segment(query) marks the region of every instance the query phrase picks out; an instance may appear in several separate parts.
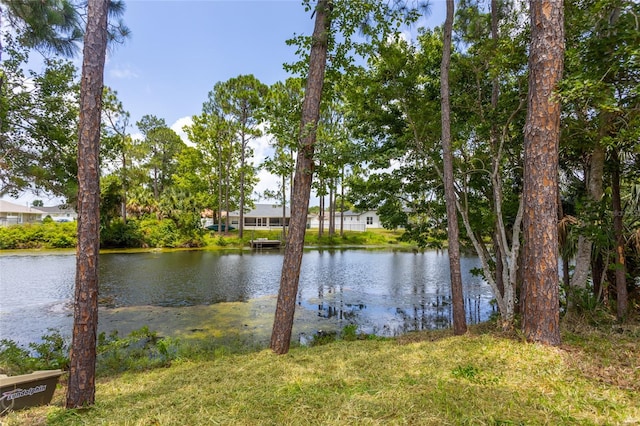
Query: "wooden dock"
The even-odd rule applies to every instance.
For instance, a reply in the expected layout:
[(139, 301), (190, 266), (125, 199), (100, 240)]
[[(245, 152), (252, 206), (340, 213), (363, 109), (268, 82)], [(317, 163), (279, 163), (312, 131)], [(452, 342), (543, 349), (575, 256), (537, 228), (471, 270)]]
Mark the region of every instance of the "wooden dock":
[(250, 240), (250, 245), (252, 249), (259, 249), (270, 248), (279, 249), (281, 246), (281, 241), (279, 240), (270, 240), (266, 238), (259, 238), (254, 240)]

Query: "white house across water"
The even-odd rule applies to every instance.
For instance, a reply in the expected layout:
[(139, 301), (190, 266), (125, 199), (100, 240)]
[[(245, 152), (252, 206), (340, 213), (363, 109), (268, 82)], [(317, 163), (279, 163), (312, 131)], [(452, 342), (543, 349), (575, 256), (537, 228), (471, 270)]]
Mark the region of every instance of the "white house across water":
[(44, 212), (38, 209), (25, 205), (16, 204), (5, 200), (0, 200), (0, 226), (6, 226), (18, 224), (33, 223), (41, 221), (44, 214)]
[[(281, 205), (273, 204), (256, 204), (254, 208), (244, 213), (244, 230), (264, 230), (281, 229), (284, 221), (285, 226), (289, 226), (290, 214), (290, 207), (285, 207), (283, 220), (283, 209)], [(358, 231), (362, 232), (367, 229), (376, 228), (382, 228), (378, 214), (374, 210), (362, 212), (345, 211), (342, 216), (343, 218), (343, 229), (346, 231)], [(318, 229), (321, 221), (319, 214), (310, 214), (307, 218), (307, 228), (314, 229)], [(239, 211), (233, 211), (229, 213), (230, 225), (235, 228), (239, 228), (240, 218)], [(336, 212), (335, 217), (336, 230), (339, 230), (341, 217), (340, 212)], [(323, 219), (325, 229), (328, 229), (329, 223), (329, 213), (325, 212)]]

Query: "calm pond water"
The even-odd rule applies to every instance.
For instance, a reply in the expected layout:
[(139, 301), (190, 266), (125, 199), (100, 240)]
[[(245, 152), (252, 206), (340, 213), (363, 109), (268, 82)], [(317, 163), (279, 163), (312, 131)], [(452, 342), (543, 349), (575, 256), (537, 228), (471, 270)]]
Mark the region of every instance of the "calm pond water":
[[(217, 315), (238, 316), (228, 327), (249, 327), (253, 318), (262, 315), (265, 319), (255, 329), (261, 328), (263, 334), (269, 332), (281, 273), (282, 253), (275, 251), (232, 253), (201, 251), (181, 251), (177, 252), (157, 252), (102, 254), (100, 260), (101, 329), (119, 328), (119, 319), (128, 314), (138, 329), (146, 317), (153, 324), (154, 315), (159, 318), (167, 334), (178, 328), (203, 331), (207, 329), (189, 323), (189, 317), (197, 311), (188, 309), (225, 306), (227, 310)], [(395, 251), (348, 250), (313, 250), (304, 253), (298, 298), (298, 311), (304, 312), (295, 319), (308, 325), (307, 330), (338, 330), (348, 324), (357, 324), (360, 332), (391, 336), (417, 330), (449, 327), (451, 320), (448, 256), (444, 253), (433, 251), (418, 253)], [(51, 328), (59, 329), (64, 335), (70, 335), (72, 323), (72, 302), (75, 271), (74, 252), (60, 254), (18, 254), (0, 255), (0, 338), (8, 338), (23, 344), (37, 340)], [(493, 297), (490, 289), (481, 278), (472, 276), (468, 271), (480, 265), (476, 257), (461, 258), (468, 323), (486, 321), (493, 311), (489, 302)], [(252, 305), (252, 309), (243, 308), (259, 300), (267, 301)], [(131, 318), (144, 311), (148, 316)]]

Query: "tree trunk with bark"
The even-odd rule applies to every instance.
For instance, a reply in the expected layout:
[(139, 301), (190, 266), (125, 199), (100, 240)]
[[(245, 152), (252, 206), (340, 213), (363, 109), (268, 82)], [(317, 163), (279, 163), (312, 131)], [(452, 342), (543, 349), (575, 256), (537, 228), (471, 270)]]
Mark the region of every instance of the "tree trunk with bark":
[[(496, 221), (493, 235), (494, 247), (494, 254), (493, 258), (477, 232), (474, 232), (469, 215), (468, 204), (464, 204), (457, 200), (457, 207), (470, 240), (480, 260), (485, 279), (493, 291), (500, 314), (500, 325), (503, 330), (512, 330), (516, 312), (518, 308), (516, 294), (521, 272), (519, 266), (521, 262), (520, 237), (523, 212), (523, 202), (521, 197), (518, 204), (518, 210), (509, 235), (503, 216), (503, 181), (501, 164), (508, 131), (524, 105), (522, 100), (512, 112), (507, 120), (498, 127), (498, 123), (487, 118), (492, 124), (490, 131), (490, 144), (492, 149), (491, 194)], [(491, 0), (491, 36), (496, 45), (499, 41), (498, 1)], [(491, 111), (497, 111), (500, 92), (498, 77), (492, 79), (491, 102)], [(491, 268), (491, 260), (495, 260), (495, 268)]]
[(626, 279), (626, 267), (624, 249), (625, 249), (623, 229), (623, 214), (620, 189), (620, 160), (618, 151), (614, 149), (612, 155), (612, 172), (611, 176), (612, 182), (612, 203), (614, 232), (616, 244), (615, 251), (615, 267), (617, 320), (622, 321), (626, 318), (628, 311), (628, 295)]
[(303, 250), (307, 216), (314, 166), (314, 150), (326, 64), (328, 47), (328, 41), (331, 19), (332, 0), (319, 0), (315, 10), (316, 17), (312, 41), (308, 76), (302, 110), (300, 145), (297, 157), (292, 200), (289, 234), (285, 248), (281, 279), (270, 345), (271, 349), (278, 354), (285, 354), (289, 350), (293, 324)]
[(95, 404), (95, 376), (98, 311), (98, 266), (99, 244), (99, 201), (100, 197), (99, 176), (99, 156), (101, 109), (103, 89), (103, 77), (107, 40), (107, 30), (108, 0), (89, 0), (88, 5), (86, 33), (84, 39), (83, 64), (81, 82), (78, 155), (78, 238), (77, 251), (73, 334), (70, 356), (69, 379), (66, 400), (66, 408), (78, 408)]
[(447, 215), (448, 243), (448, 250), (450, 269), (451, 288), (453, 309), (453, 327), (455, 336), (466, 333), (467, 329), (461, 276), (458, 219), (456, 209), (456, 196), (453, 173), (453, 161), (451, 137), (449, 79), (449, 75), (451, 55), (451, 44), (454, 9), (454, 0), (446, 0), (446, 15), (443, 39), (443, 54), (441, 66), (441, 103), (442, 125), (443, 168), (445, 196)]
[(286, 193), (286, 177), (283, 173), (282, 178), (282, 232), (281, 237), (283, 242), (285, 241), (287, 233), (286, 232), (286, 206), (287, 202)]
[[(242, 130), (241, 135), (241, 140), (240, 147), (241, 145), (240, 158), (240, 190), (239, 213), (239, 219), (238, 236), (241, 240), (243, 238), (244, 222), (245, 190), (245, 180), (246, 146), (248, 142), (244, 130)], [(228, 227), (224, 229), (228, 231)]]
[[(594, 203), (600, 202), (603, 195), (603, 180), (605, 156), (605, 151), (603, 146), (598, 142), (590, 157), (589, 168), (587, 175), (587, 191), (589, 200)], [(574, 271), (570, 281), (570, 288), (586, 289), (592, 258), (592, 242), (587, 236), (579, 235), (578, 240)]]
[(530, 0), (531, 40), (529, 59), (529, 83), (528, 108), (524, 136), (524, 203), (523, 232), (524, 238), (523, 281), (523, 330), (527, 340), (552, 345), (560, 345), (559, 312), (558, 237), (557, 225), (558, 151), (560, 127), (560, 105), (555, 94), (556, 86), (562, 75), (564, 51), (564, 17), (562, 0)]

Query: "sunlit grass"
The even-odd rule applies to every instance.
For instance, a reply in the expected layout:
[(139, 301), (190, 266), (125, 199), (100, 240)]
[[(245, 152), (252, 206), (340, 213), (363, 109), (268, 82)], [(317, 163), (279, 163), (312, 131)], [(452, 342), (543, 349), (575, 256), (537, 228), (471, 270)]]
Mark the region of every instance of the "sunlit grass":
[[(488, 424), (561, 425), (640, 424), (640, 347), (637, 325), (611, 335), (593, 331), (585, 333), (566, 331), (565, 344), (559, 348), (526, 343), (514, 336), (482, 332), (486, 326), (473, 328), (466, 336), (454, 337), (447, 331), (412, 333), (400, 339), (340, 341), (317, 347), (296, 347), (282, 357), (265, 350), (250, 353), (214, 355), (174, 361), (171, 367), (139, 373), (128, 373), (99, 379), (95, 407), (80, 411), (66, 411), (61, 406), (64, 389), (57, 390), (53, 405), (11, 414), (3, 419), (7, 425), (29, 424), (74, 425), (197, 425), (226, 424), (230, 425), (281, 424), (415, 424), (432, 425)], [(622, 382), (601, 377), (603, 368), (608, 371), (621, 370), (630, 380)]]
[[(399, 241), (404, 231), (400, 230), (371, 229), (364, 232), (346, 231), (341, 236), (338, 230), (333, 236), (329, 236), (328, 231), (325, 230), (322, 237), (319, 236), (318, 229), (307, 229), (305, 236), (305, 245), (312, 246), (344, 247), (353, 246), (371, 246), (401, 248), (404, 247), (413, 247), (410, 243)], [(234, 249), (247, 248), (250, 240), (261, 238), (266, 238), (272, 240), (283, 240), (282, 234), (282, 230), (245, 230), (242, 239), (239, 239), (237, 229), (228, 233), (221, 234), (212, 231), (203, 237), (208, 250)]]

